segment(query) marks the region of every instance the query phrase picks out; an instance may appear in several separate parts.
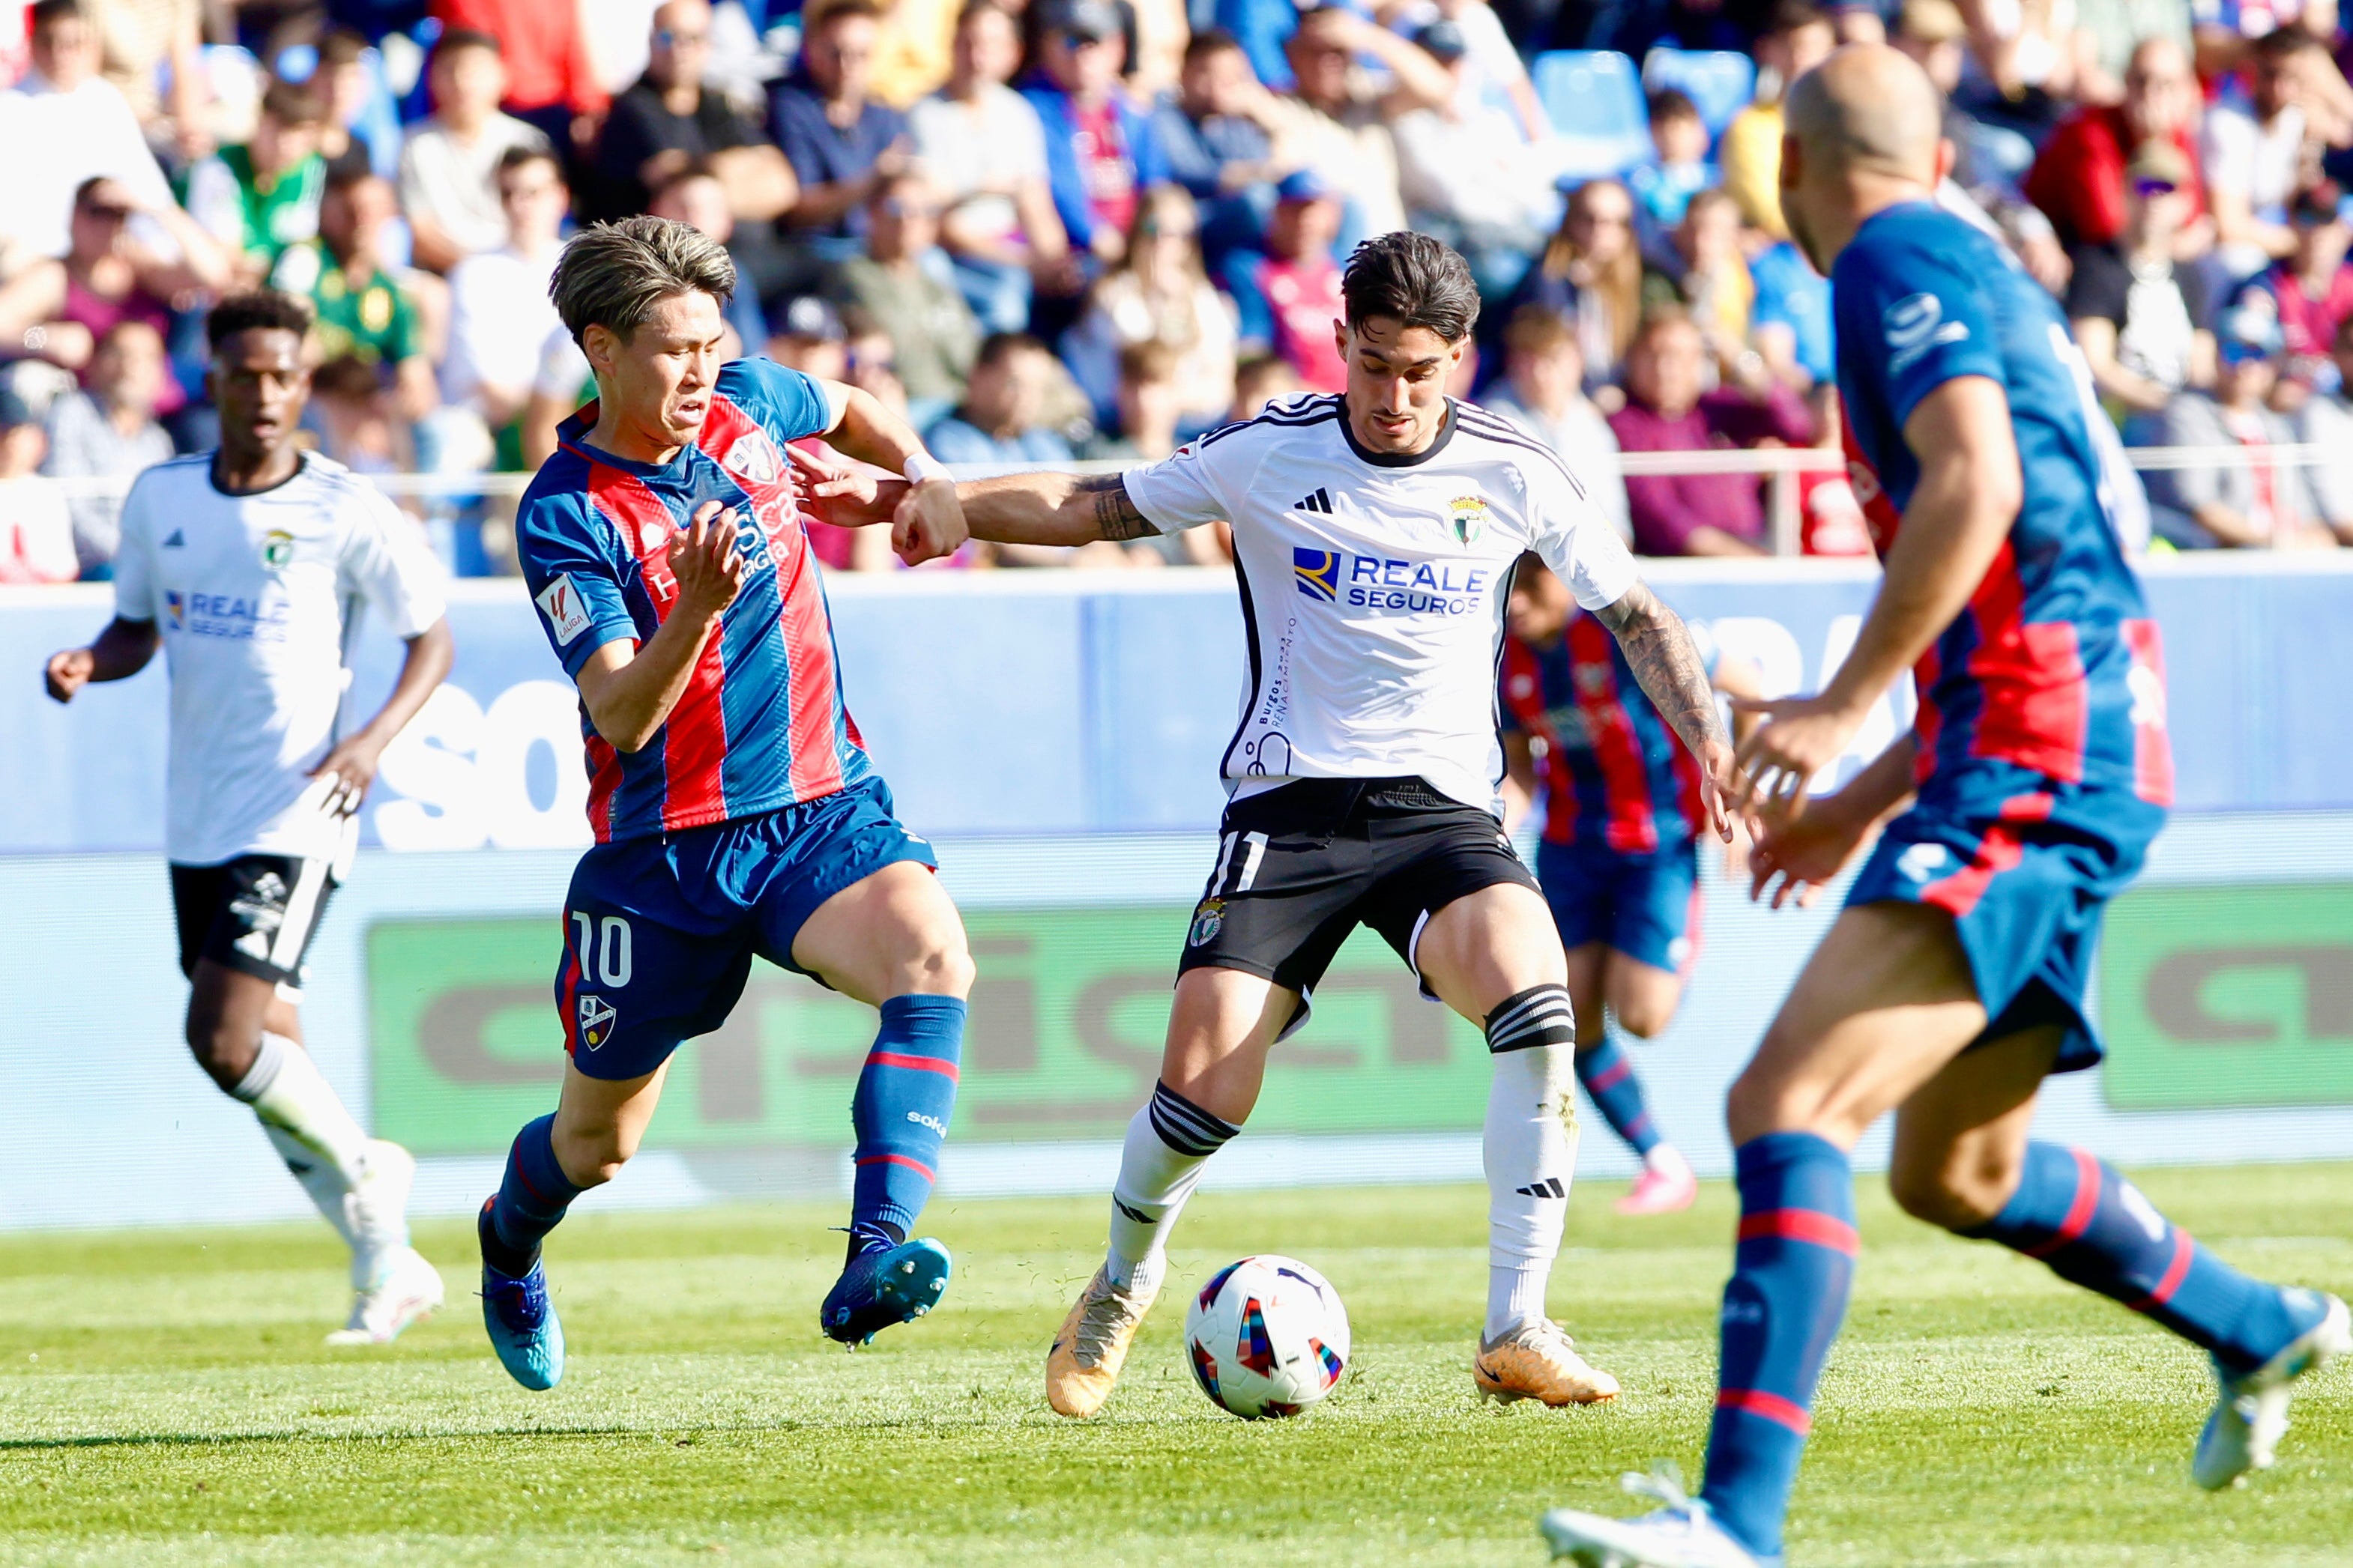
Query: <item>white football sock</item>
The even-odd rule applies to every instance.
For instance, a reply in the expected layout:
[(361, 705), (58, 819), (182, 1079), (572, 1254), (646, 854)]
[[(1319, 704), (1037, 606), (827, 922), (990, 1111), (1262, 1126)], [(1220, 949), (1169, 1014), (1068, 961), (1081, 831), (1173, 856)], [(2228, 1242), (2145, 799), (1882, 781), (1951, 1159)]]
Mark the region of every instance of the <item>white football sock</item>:
[(1201, 1178), (1208, 1157), (1240, 1131), (1156, 1083), (1153, 1100), (1131, 1121), (1114, 1187), (1105, 1268), (1112, 1283), (1131, 1294), (1156, 1289), (1166, 1271), (1165, 1246), (1169, 1230)]
[(1577, 1151), (1573, 1046), (1563, 1043), (1504, 1050), (1493, 1057), (1493, 1074), (1482, 1139), (1482, 1161), (1490, 1190), (1490, 1285), (1484, 1331), (1488, 1340), (1545, 1315), (1544, 1294), (1553, 1260), (1558, 1254)]
[(318, 1208), (347, 1243), (357, 1244), (346, 1201), (365, 1172), (368, 1140), (302, 1046), (290, 1038), (265, 1031), (253, 1068), (230, 1093), (251, 1107), (272, 1144)]
[(1513, 1258), (1503, 1262), (1491, 1262), (1487, 1314), (1482, 1331), (1488, 1344), (1523, 1324), (1543, 1321), (1546, 1316), (1546, 1296), (1553, 1258)]
[(353, 1185), (334, 1163), (322, 1157), (290, 1131), (264, 1121), (261, 1129), (290, 1172), (324, 1218), (350, 1247), (356, 1250), (360, 1243), (347, 1206)]

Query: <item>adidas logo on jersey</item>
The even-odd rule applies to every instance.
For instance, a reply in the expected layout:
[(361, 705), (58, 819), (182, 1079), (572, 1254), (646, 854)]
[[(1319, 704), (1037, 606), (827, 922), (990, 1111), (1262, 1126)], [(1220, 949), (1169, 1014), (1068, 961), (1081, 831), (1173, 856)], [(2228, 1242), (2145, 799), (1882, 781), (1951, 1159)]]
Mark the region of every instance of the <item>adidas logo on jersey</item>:
[(1327, 489), (1320, 487), (1314, 492), (1293, 504), (1292, 510), (1324, 515), (1333, 515), (1335, 510)]
[(185, 548), (184, 531), (176, 527), (163, 542), (162, 548)]
[(1543, 1199), (1565, 1199), (1567, 1194), (1567, 1188), (1557, 1177), (1541, 1179), (1532, 1184), (1514, 1189), (1518, 1194)]

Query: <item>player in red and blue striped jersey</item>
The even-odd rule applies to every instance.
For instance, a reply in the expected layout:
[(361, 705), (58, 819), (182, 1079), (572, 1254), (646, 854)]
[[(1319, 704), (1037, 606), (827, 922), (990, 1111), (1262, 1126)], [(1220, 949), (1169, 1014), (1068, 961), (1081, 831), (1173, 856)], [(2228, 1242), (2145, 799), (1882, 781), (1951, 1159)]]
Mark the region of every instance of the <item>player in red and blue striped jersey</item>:
[[(589, 229), (565, 248), (551, 292), (596, 374), (599, 399), (560, 427), (560, 447), (529, 486), (517, 518), (518, 555), (551, 644), (580, 691), (595, 845), (576, 868), (565, 910), (565, 950), (555, 985), (569, 1059), (558, 1108), (518, 1134), (501, 1186), (480, 1215), (486, 1327), (504, 1365), (526, 1387), (550, 1388), (563, 1373), (563, 1333), (546, 1294), (540, 1244), (581, 1191), (611, 1179), (638, 1146), (678, 1044), (724, 1023), (758, 954), (880, 1009), (881, 1026), (852, 1099), (857, 1140), (849, 1260), (819, 1313), (825, 1332), (849, 1345), (930, 1310), (950, 1273), (945, 1248), (908, 1234), (929, 1193), (954, 1100), (971, 964), (959, 916), (934, 881), (930, 847), (902, 826), (848, 711), (818, 563), (799, 520), (791, 443), (822, 434), (847, 455), (905, 473), (913, 489), (894, 543), (910, 563), (953, 552), (965, 536), (955, 490), (911, 430), (864, 393), (757, 360), (720, 361), (734, 272), (723, 247), (683, 224), (640, 216)], [(814, 496), (873, 487), (849, 469), (820, 463)]]
[[(1609, 1016), (1624, 1034), (1649, 1040), (1671, 1023), (1698, 950), (1701, 908), (1696, 839), (1704, 820), (1699, 766), (1639, 686), (1612, 633), (1577, 605), (1565, 585), (1534, 556), (1523, 556), (1512, 582), (1501, 680), (1510, 830), (1541, 794), (1545, 808), (1535, 869), (1565, 949), (1577, 1027), (1575, 1072), (1597, 1110), (1644, 1163), (1632, 1190), (1615, 1205), (1621, 1214), (1665, 1213), (1688, 1207), (1697, 1194), (1689, 1163), (1659, 1132), (1628, 1055), (1610, 1036)], [(1703, 623), (1689, 623), (1694, 643), (1715, 689), (1740, 697), (1761, 696), (1757, 670), (1744, 660), (1722, 658)]]
[[(2295, 1380), (2353, 1345), (2353, 1320), (2337, 1297), (2256, 1281), (2197, 1243), (2096, 1156), (2029, 1137), (2042, 1079), (2100, 1059), (2084, 994), (2104, 904), (2135, 877), (2163, 819), (2171, 784), (2158, 637), (2123, 552), (2091, 378), (2055, 302), (1996, 238), (1934, 201), (1953, 153), (1941, 137), (1940, 96), (1917, 65), (1892, 48), (1843, 48), (1790, 88), (1779, 174), (1792, 236), (1833, 284), (1841, 400), (1856, 484), (1883, 560), (1885, 580), (1846, 661), (1817, 697), (1758, 705), (1769, 717), (1745, 746), (1764, 831), (1751, 856), (1758, 892), (1823, 886), (1877, 834), (1841, 912), (1729, 1095), (1741, 1218), (1720, 1321), (1719, 1385), (1700, 1498), (1663, 1477), (1644, 1485), (1668, 1506), (1633, 1521), (1558, 1510), (1543, 1526), (1558, 1552), (1586, 1565), (1747, 1568), (1779, 1563), (1783, 1518), (1812, 1417), (1816, 1384), (1845, 1310), (1858, 1248), (1849, 1151), (1880, 1116), (1895, 1111), (1890, 1188), (1915, 1217), (2011, 1248), (2158, 1322), (2211, 1354), (2221, 1389), (2189, 1466), (2196, 1484), (2219, 1489), (2271, 1462)], [(1885, 689), (1909, 668), (1921, 699), (1918, 726), (1834, 795), (1809, 801), (1808, 782), (1843, 752)]]

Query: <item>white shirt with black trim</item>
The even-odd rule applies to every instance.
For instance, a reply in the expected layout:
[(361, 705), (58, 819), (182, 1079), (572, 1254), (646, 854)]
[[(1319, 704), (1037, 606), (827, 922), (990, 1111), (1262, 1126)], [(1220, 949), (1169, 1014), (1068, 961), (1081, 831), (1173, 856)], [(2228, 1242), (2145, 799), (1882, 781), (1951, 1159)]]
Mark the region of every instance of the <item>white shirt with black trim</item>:
[(1164, 533), (1222, 519), (1232, 524), (1250, 658), (1238, 725), (1221, 763), (1229, 795), (1243, 796), (1300, 778), (1420, 776), (1451, 798), (1500, 814), (1497, 788), (1504, 772), (1495, 693), (1510, 575), (1522, 552), (1535, 551), (1590, 611), (1617, 601), (1637, 580), (1632, 558), (1583, 484), (1556, 455), (1498, 416), (1456, 401), (1430, 448), (1411, 457), (1371, 452), (1356, 444), (1337, 395), (1280, 401), (1255, 419), (1209, 433), (1162, 461), (1124, 474), (1127, 494), (1146, 521)]
[(208, 452), (145, 469), (125, 500), (115, 573), (117, 616), (158, 626), (172, 680), (165, 843), (167, 859), (187, 865), (215, 865), (248, 853), (333, 859), (343, 846), (345, 820), (321, 810), (327, 786), (306, 776), (332, 746), (349, 676), (343, 660), (364, 602), (403, 640), (422, 634), (444, 616), (443, 574), (417, 524), (367, 481), (312, 453), (286, 482), (257, 494), (229, 495), (215, 487)]

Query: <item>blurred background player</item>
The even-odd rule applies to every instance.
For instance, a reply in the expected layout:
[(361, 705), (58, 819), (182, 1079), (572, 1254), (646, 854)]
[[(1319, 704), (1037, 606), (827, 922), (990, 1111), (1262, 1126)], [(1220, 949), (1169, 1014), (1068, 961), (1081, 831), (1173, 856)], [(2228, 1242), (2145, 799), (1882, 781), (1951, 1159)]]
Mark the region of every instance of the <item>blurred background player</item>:
[[(1877, 835), (1840, 913), (1728, 1096), (1741, 1222), (1722, 1312), (1718, 1391), (1700, 1498), (1663, 1477), (1635, 1483), (1666, 1506), (1631, 1521), (1557, 1510), (1543, 1522), (1556, 1551), (1592, 1568), (1750, 1568), (1780, 1563), (1782, 1523), (1809, 1431), (1817, 1382), (1845, 1311), (1858, 1248), (1850, 1151), (1874, 1121), (1896, 1112), (1889, 1187), (1914, 1217), (2042, 1259), (2059, 1276), (2147, 1315), (2211, 1355), (2221, 1394), (2193, 1452), (2191, 1479), (2217, 1489), (2272, 1462), (2294, 1380), (2353, 1345), (2344, 1301), (2248, 1278), (2173, 1225), (2122, 1174), (2087, 1152), (2029, 1139), (2042, 1079), (2102, 1059), (2084, 997), (2105, 904), (2136, 878), (2172, 797), (2158, 632), (2122, 552), (2094, 431), (2089, 376), (2059, 309), (1999, 241), (1932, 199), (1952, 160), (1935, 89), (1916, 64), (1887, 47), (1851, 46), (1799, 80), (1789, 96), (1779, 189), (1793, 237), (1833, 283), (1849, 453), (1864, 487), (1885, 579), (1848, 656), (1819, 696), (1777, 701), (1744, 747), (1765, 829), (1753, 852), (1757, 889), (1824, 886)], [(1807, 783), (1845, 750), (1883, 693), (1909, 668), (1920, 690), (1916, 725), (1834, 795), (1809, 803)]]
[[(386, 1342), (443, 1301), (440, 1277), (409, 1245), (405, 1206), (416, 1167), (406, 1150), (363, 1132), (303, 1047), (299, 1005), (308, 946), (356, 847), (359, 810), (385, 750), (445, 678), (453, 658), (440, 574), (412, 521), (372, 486), (296, 442), (310, 384), (303, 355), (312, 320), (307, 304), (281, 292), (256, 292), (227, 299), (207, 316), (211, 393), (221, 412), (220, 447), (148, 468), (124, 501), (115, 567), (116, 616), (90, 645), (54, 654), (45, 670), (49, 695), (67, 703), (88, 683), (127, 679), (164, 650), (172, 683), (165, 843), (178, 925), (181, 967), (192, 984), (185, 1036), (199, 1064), (224, 1091), (251, 1107), (274, 1148), (352, 1251), (353, 1312), (332, 1343)], [(346, 638), (363, 601), (407, 647), (392, 695), (363, 727), (341, 735)]]
[[(1047, 1397), (1059, 1415), (1084, 1417), (1102, 1408), (1166, 1272), (1166, 1239), (1212, 1154), (1236, 1135), (1258, 1100), (1269, 1052), (1306, 1020), (1313, 989), (1357, 925), (1372, 926), (1414, 970), (1425, 992), (1483, 1029), (1494, 1067), (1482, 1146), (1490, 1195), (1488, 1302), (1472, 1376), (1483, 1394), (1562, 1405), (1615, 1398), (1618, 1380), (1588, 1363), (1544, 1308), (1574, 1168), (1571, 1015), (1561, 947), (1531, 876), (1497, 829), (1504, 759), (1490, 716), (1501, 632), (1488, 605), (1524, 550), (1538, 550), (1628, 647), (1635, 671), (1712, 766), (1706, 791), (1727, 776), (1732, 751), (1683, 623), (1643, 585), (1612, 526), (1558, 458), (1505, 421), (1445, 394), (1470, 348), (1479, 300), (1464, 258), (1429, 236), (1401, 230), (1365, 242), (1350, 258), (1332, 334), (1346, 379), (1345, 394), (1285, 400), (1147, 467), (1098, 479), (1033, 473), (965, 487), (976, 537), (1038, 545), (1136, 539), (1229, 521), (1250, 641), (1250, 686), (1221, 767), (1229, 796), (1215, 864), (1186, 938), (1158, 1083), (1129, 1127), (1115, 1187), (1107, 1257), (1058, 1332), (1048, 1360)], [(1258, 616), (1282, 614), (1282, 661), (1261, 657)]]
[[(1610, 1036), (1609, 1019), (1635, 1038), (1652, 1039), (1671, 1023), (1699, 947), (1701, 910), (1696, 839), (1705, 822), (1698, 763), (1643, 691), (1615, 636), (1577, 605), (1567, 587), (1534, 555), (1523, 556), (1509, 595), (1501, 700), (1508, 770), (1506, 830), (1512, 833), (1541, 792), (1546, 810), (1535, 869), (1566, 952), (1577, 1029), (1576, 1076), (1607, 1121), (1644, 1162), (1632, 1190), (1615, 1205), (1622, 1214), (1670, 1213), (1690, 1206), (1698, 1190), (1689, 1163), (1656, 1129), (1630, 1061)], [(1743, 698), (1762, 695), (1754, 666), (1722, 658), (1704, 626), (1692, 625), (1692, 640), (1715, 689)], [(1742, 716), (1735, 737), (1755, 721)]]
[(540, 1262), (541, 1243), (581, 1191), (611, 1181), (638, 1149), (681, 1041), (719, 1028), (740, 998), (755, 953), (880, 1010), (881, 1026), (853, 1093), (854, 1188), (847, 1264), (819, 1312), (823, 1331), (849, 1346), (931, 1310), (952, 1268), (941, 1244), (907, 1236), (929, 1194), (955, 1097), (972, 965), (958, 913), (935, 883), (931, 847), (902, 826), (845, 706), (819, 572), (798, 516), (788, 445), (821, 435), (844, 454), (906, 474), (913, 492), (895, 543), (909, 564), (955, 551), (965, 537), (954, 487), (912, 430), (865, 392), (757, 359), (721, 363), (736, 271), (720, 242), (681, 222), (642, 216), (589, 228), (565, 248), (551, 289), (561, 317), (595, 372), (598, 398), (559, 427), (559, 447), (526, 491), (516, 523), (522, 567), (551, 645), (579, 689), (596, 844), (577, 865), (565, 909), (565, 950), (554, 986), (568, 1057), (557, 1110), (526, 1124), (479, 1223), (486, 1328), (503, 1365), (526, 1388), (549, 1389), (562, 1377), (565, 1347)]

